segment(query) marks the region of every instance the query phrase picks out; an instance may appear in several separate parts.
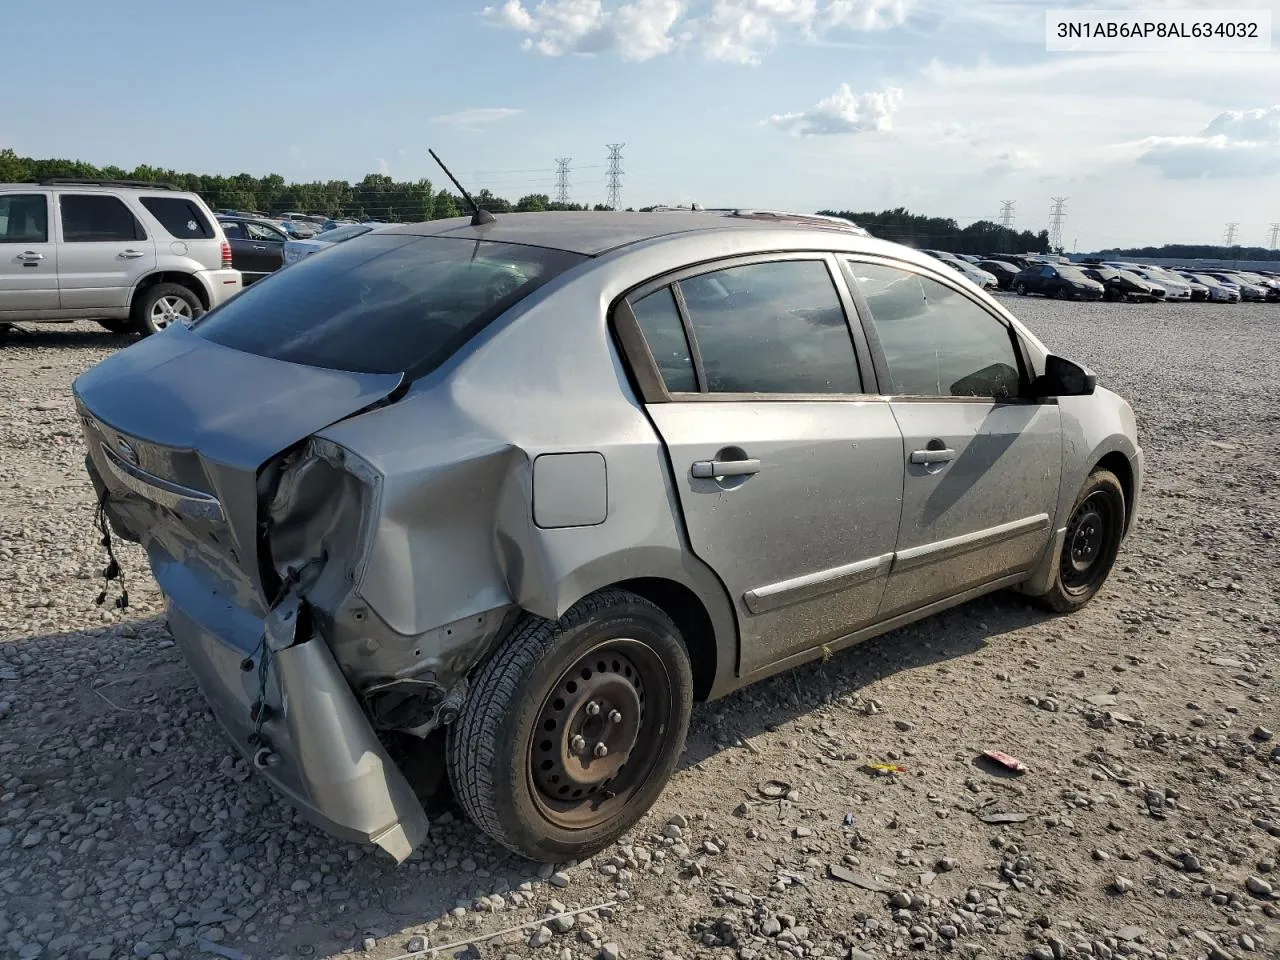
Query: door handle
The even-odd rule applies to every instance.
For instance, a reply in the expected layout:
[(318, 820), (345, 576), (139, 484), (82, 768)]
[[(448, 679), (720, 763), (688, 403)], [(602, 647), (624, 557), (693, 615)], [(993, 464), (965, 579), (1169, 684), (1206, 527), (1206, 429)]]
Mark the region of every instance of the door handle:
[(264, 251), (267, 249), (265, 245), (254, 245), (252, 249), (259, 251)]
[(130, 249), (126, 249), (118, 254), (119, 258), (124, 259), (137, 259), (145, 256), (144, 252)]
[(691, 466), (691, 476), (700, 479), (713, 479), (718, 477), (741, 476), (753, 475), (759, 472), (761, 468), (761, 462), (757, 459), (743, 459), (745, 460), (722, 461), (706, 460), (693, 462)]
[(41, 253), (31, 251), (27, 251), (17, 255), (16, 259), (23, 262), (30, 262), (41, 261), (45, 259), (44, 255)]
[(911, 463), (926, 465), (946, 463), (955, 459), (955, 450), (948, 448), (943, 449), (925, 449), (912, 451), (909, 458)]

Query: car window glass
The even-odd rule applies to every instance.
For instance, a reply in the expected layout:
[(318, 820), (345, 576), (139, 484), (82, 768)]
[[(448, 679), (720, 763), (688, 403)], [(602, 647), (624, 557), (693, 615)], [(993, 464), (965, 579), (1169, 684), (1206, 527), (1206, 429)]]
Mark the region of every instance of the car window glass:
[(107, 194), (97, 195), (63, 195), (59, 201), (64, 242), (117, 242), (146, 239), (146, 234), (138, 220), (119, 198)]
[(221, 225), (225, 236), (229, 239), (244, 239), (245, 235), (241, 222), (232, 221), (221, 221)]
[(685, 332), (672, 291), (667, 286), (633, 303), (632, 310), (669, 392), (697, 392), (695, 373)]
[(0, 196), (0, 242), (11, 243), (48, 243), (48, 216), (46, 196), (41, 194), (12, 194)]
[(209, 239), (215, 236), (213, 227), (195, 202), (184, 197), (141, 197), (140, 202), (160, 223), (171, 236), (177, 239)]
[(282, 242), (283, 238), (281, 235), (270, 228), (263, 225), (252, 223), (247, 223), (244, 225), (249, 239), (259, 241)]
[(851, 338), (842, 305), (825, 263), (817, 260), (762, 263), (733, 267), (679, 281), (711, 392), (754, 393), (853, 394), (862, 390)]
[(1007, 326), (963, 295), (934, 280), (907, 271), (880, 265), (850, 261), (850, 267), (870, 309), (872, 322), (889, 366), (891, 394), (918, 396), (971, 396), (1011, 399), (1021, 394), (1021, 379), (1017, 357)]
[(1042, 270), (1040, 275), (1044, 278), (1049, 278), (1054, 276), (1055, 274), (1054, 268), (1045, 266)]

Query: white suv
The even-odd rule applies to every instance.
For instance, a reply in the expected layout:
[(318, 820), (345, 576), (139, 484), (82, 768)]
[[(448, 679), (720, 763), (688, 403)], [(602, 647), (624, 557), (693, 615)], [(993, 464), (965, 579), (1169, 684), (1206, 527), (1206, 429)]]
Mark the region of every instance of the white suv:
[(241, 273), (231, 268), (231, 250), (214, 215), (198, 195), (162, 185), (128, 181), (52, 179), (36, 183), (0, 184), (0, 340), (9, 332), (11, 322), (51, 322), (93, 319), (112, 332), (156, 333), (174, 322), (191, 320), (242, 290)]

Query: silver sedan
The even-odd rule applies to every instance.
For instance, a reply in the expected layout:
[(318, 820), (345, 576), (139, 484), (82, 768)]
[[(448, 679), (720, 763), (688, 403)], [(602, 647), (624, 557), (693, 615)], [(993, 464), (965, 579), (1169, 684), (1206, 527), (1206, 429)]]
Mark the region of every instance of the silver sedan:
[(330, 831), (406, 858), (426, 835), (425, 784), (447, 780), (470, 817), (503, 845), (534, 859), (559, 862), (600, 850), (633, 825), (661, 792), (681, 753), (692, 705), (991, 591), (1010, 587), (1063, 614), (1080, 608), (1103, 587), (1139, 506), (1143, 461), (1130, 405), (1071, 360), (1056, 356), (999, 303), (936, 259), (825, 220), (756, 211), (508, 214), (392, 227), (358, 236), (276, 274), (198, 320), (128, 347), (75, 382), (93, 481), (114, 532), (142, 543), (169, 605), (169, 625), (209, 704), (239, 750), (302, 811)]

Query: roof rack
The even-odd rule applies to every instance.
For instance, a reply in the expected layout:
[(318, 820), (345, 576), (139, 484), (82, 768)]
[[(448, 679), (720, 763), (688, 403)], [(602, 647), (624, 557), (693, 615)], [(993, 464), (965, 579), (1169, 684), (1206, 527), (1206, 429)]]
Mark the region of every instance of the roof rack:
[(60, 185), (123, 187), (178, 191), (184, 188), (169, 183), (135, 180), (92, 178), (61, 177), (39, 178), (36, 183), (49, 186)]

